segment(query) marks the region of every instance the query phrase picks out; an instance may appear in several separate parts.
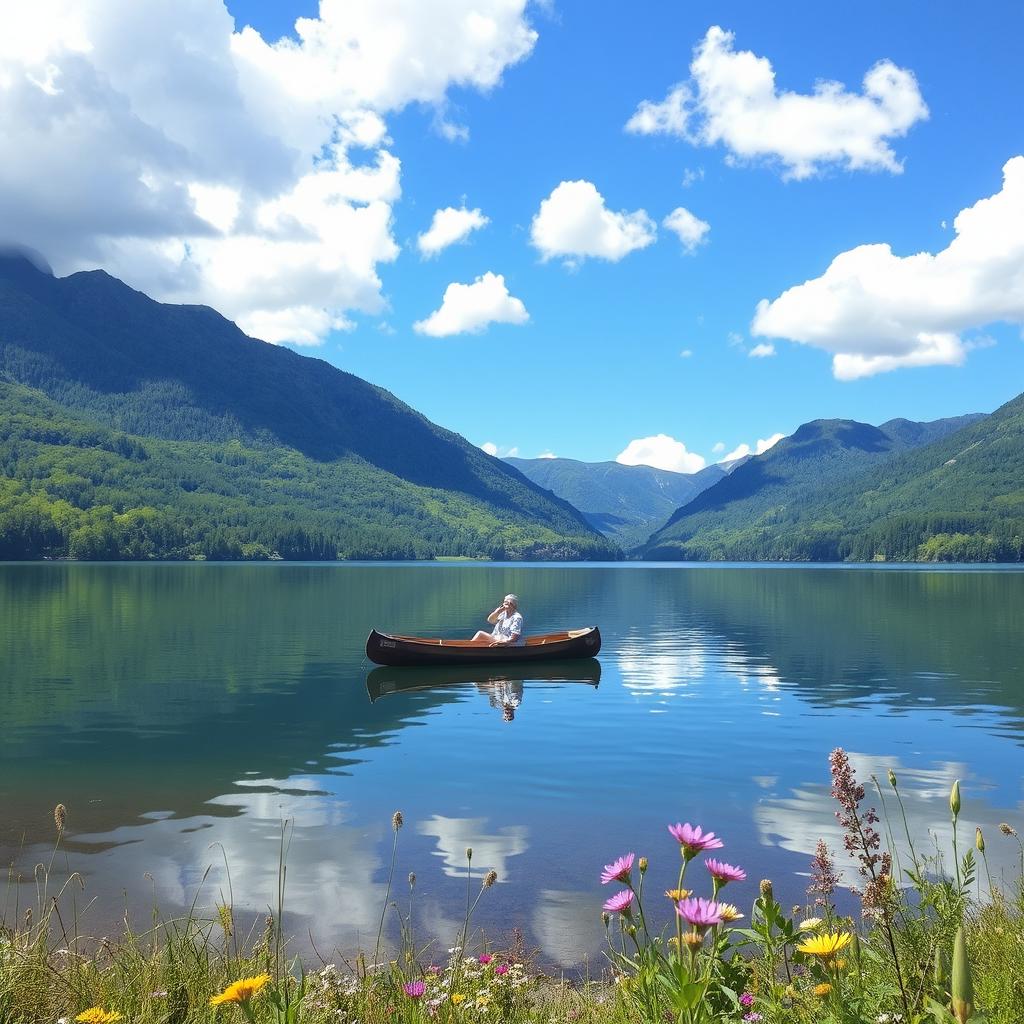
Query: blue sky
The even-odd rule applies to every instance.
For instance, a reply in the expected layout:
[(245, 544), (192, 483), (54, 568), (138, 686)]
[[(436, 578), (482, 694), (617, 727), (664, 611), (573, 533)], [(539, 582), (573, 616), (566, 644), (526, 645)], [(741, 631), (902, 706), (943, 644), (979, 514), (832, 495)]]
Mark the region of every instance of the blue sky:
[[(162, 300), (210, 302), (256, 334), (322, 358), (388, 389), (433, 420), (492, 450), (598, 461), (626, 456), (691, 470), (820, 417), (931, 419), (994, 408), (1020, 392), (1024, 366), (1024, 172), (1003, 169), (1024, 151), (1024, 74), (1019, 57), (1024, 11), (1020, 4), (910, 4), (620, 4), (557, 0), (541, 5), (508, 0), (350, 0), (349, 4), (281, 3), (193, 0), (155, 6), (154, 25), (110, 14), (121, 3), (75, 6), (78, 29), (32, 49), (44, 27), (30, 23), (0, 55), (31, 82), (22, 93), (0, 84), (4, 145), (87, 166), (93, 191), (128, 198), (93, 203), (74, 230), (77, 181), (0, 171), (0, 224), (43, 251), (60, 273), (98, 264)], [(63, 103), (75, 75), (100, 84), (81, 133), (44, 135), (27, 117), (28, 102)], [(486, 223), (427, 257), (418, 244), (439, 209), (477, 210)], [(320, 252), (285, 248), (287, 226), (309, 214), (326, 218), (343, 205), (347, 216), (317, 236)], [(341, 168), (348, 174), (340, 200), (309, 200), (304, 174)], [(102, 148), (89, 149), (97, 108), (106, 102), (110, 134)], [(689, 247), (664, 221), (682, 207)], [(136, 203), (121, 174), (144, 181), (148, 192)], [(138, 68), (156, 68), (164, 93), (157, 95)], [(347, 76), (346, 61), (357, 46), (367, 59)], [(174, 50), (173, 32), (201, 41)], [(390, 40), (409, 34), (390, 65)], [(302, 38), (296, 17), (319, 19)], [(342, 269), (322, 252), (345, 250)], [(359, 180), (359, 166), (375, 168), (372, 182)], [(686, 102), (665, 103), (682, 83)]]

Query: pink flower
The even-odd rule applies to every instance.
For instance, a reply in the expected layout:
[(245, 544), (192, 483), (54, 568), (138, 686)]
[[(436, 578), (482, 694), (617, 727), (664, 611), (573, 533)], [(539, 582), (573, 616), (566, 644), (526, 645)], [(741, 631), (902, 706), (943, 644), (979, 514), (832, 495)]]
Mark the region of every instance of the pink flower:
[(696, 929), (704, 929), (719, 924), (722, 920), (717, 902), (700, 898), (690, 898), (678, 902), (676, 906), (676, 913)]
[(723, 847), (722, 841), (712, 832), (705, 833), (700, 826), (692, 826), (688, 823), (667, 826), (670, 834), (680, 843), (683, 855), (688, 861), (704, 850), (719, 849)]
[(426, 973), (432, 975), (440, 975), (442, 972), (441, 967), (437, 965), (431, 965), (426, 968)]
[(622, 913), (628, 915), (631, 913), (631, 905), (634, 899), (634, 893), (630, 890), (622, 890), (607, 900), (603, 905), (604, 910), (611, 913)]
[(705, 865), (712, 876), (722, 885), (732, 881), (741, 881), (745, 880), (747, 876), (745, 871), (740, 868), (724, 862), (709, 858), (705, 861)]
[(481, 954), (478, 958), (478, 962), (482, 965), (486, 965), (492, 962), (493, 957), (488, 954)]
[(424, 995), (426, 986), (422, 979), (404, 984), (403, 988), (406, 995), (413, 999), (419, 999)]
[(739, 998), (739, 1003), (744, 1009), (748, 1009), (754, 1004), (754, 996), (748, 992), (744, 992)]
[(503, 975), (509, 971), (509, 966), (503, 963), (499, 963), (495, 968), (495, 975)]
[(625, 882), (628, 883), (630, 871), (634, 863), (635, 855), (631, 852), (615, 860), (612, 864), (606, 865), (601, 874), (601, 880), (602, 884), (607, 884), (613, 881)]

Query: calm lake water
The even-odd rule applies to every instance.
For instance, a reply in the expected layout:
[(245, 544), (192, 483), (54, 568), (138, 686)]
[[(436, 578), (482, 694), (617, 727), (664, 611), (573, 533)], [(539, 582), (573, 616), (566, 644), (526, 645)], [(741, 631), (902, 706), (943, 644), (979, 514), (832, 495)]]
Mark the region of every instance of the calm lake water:
[[(78, 901), (85, 933), (112, 934), (124, 906), (144, 926), (155, 896), (164, 914), (211, 905), (226, 890), (225, 852), (237, 907), (253, 920), (274, 902), (282, 820), (295, 824), (288, 854), (286, 929), (327, 949), (374, 945), (390, 860), (392, 811), (403, 810), (396, 879), (417, 873), (414, 929), (448, 947), (462, 922), (467, 845), (476, 879), (493, 867), (500, 880), (482, 899), (473, 922), (499, 938), (518, 928), (549, 962), (570, 967), (600, 954), (601, 865), (630, 849), (651, 858), (650, 889), (673, 885), (679, 857), (665, 824), (690, 820), (724, 836), (723, 858), (746, 867), (751, 877), (727, 892), (745, 910), (761, 877), (771, 877), (786, 902), (802, 902), (809, 860), (819, 835), (841, 850), (828, 793), (827, 753), (845, 746), (863, 777), (897, 771), (913, 830), (948, 838), (948, 790), (954, 778), (963, 779), (965, 837), (984, 827), (994, 875), (1020, 858), (1016, 844), (997, 834), (1000, 820), (1024, 829), (1024, 637), (1024, 574), (1016, 571), (718, 566), (472, 565), (0, 565), (0, 857), (30, 879), (35, 863), (50, 861), (55, 803), (69, 807), (67, 840), (53, 864), (56, 884), (77, 869), (87, 884)], [(373, 670), (362, 651), (370, 626), (426, 635), (471, 635), (508, 590), (520, 595), (529, 633), (599, 624), (605, 642), (597, 665), (514, 676), (456, 671), (446, 686), (437, 671)], [(35, 900), (34, 885), (8, 886), (5, 916)]]

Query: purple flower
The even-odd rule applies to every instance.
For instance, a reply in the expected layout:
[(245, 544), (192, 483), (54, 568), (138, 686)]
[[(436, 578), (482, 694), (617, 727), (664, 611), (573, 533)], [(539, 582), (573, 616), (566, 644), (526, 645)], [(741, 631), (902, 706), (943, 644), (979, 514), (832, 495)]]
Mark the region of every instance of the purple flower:
[(426, 968), (426, 973), (432, 975), (439, 975), (443, 972), (440, 966), (432, 964)]
[(749, 1024), (757, 1024), (763, 1020), (763, 1016), (757, 1012), (751, 1012), (744, 1015), (742, 1019)]
[(502, 963), (496, 965), (495, 970), (495, 975), (503, 975), (509, 971), (509, 965)]
[(605, 866), (601, 874), (601, 880), (602, 884), (607, 884), (613, 881), (625, 882), (628, 883), (630, 871), (634, 863), (635, 855), (631, 852), (617, 859), (611, 864)]
[(406, 995), (413, 999), (419, 999), (424, 995), (426, 986), (422, 980), (417, 980), (404, 984), (403, 988)]
[(634, 893), (630, 890), (622, 890), (607, 900), (603, 905), (603, 909), (610, 913), (622, 913), (627, 915), (631, 913), (631, 905), (634, 899)]
[(723, 847), (722, 841), (712, 832), (705, 833), (700, 826), (693, 826), (688, 823), (684, 824), (668, 825), (669, 832), (679, 843), (682, 849), (683, 856), (688, 860), (705, 850), (718, 849)]
[(732, 881), (741, 881), (745, 880), (747, 876), (745, 871), (740, 868), (724, 862), (709, 858), (706, 860), (705, 865), (712, 876), (722, 885)]
[(487, 965), (492, 961), (493, 957), (488, 954), (481, 954), (478, 958), (478, 962), (482, 965)]
[(701, 898), (690, 898), (677, 902), (676, 913), (696, 929), (704, 929), (719, 924), (722, 920), (718, 903), (714, 901)]
[(745, 1009), (749, 1009), (754, 1003), (754, 997), (751, 993), (745, 992), (739, 997), (739, 1004)]

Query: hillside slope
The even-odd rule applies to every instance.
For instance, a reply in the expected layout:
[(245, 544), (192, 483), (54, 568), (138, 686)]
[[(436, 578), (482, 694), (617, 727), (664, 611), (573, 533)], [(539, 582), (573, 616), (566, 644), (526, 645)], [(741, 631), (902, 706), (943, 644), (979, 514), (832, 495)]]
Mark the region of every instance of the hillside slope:
[[(920, 547), (950, 524), (942, 516), (975, 506), (982, 510), (993, 496), (1021, 486), (1023, 466), (1012, 451), (1000, 448), (1000, 456), (1008, 459), (1006, 473), (990, 465), (972, 479), (961, 478), (966, 493), (957, 497), (956, 485), (941, 494), (918, 479), (944, 453), (957, 449), (961, 438), (985, 437), (1000, 421), (1000, 410), (990, 416), (966, 416), (919, 424), (897, 419), (878, 427), (841, 419), (810, 422), (677, 511), (663, 529), (654, 534), (642, 551), (645, 558), (711, 560), (913, 560), (930, 556)], [(875, 544), (893, 524), (879, 524), (881, 518), (915, 524), (898, 546)]]
[(728, 474), (728, 467), (713, 465), (691, 475), (656, 469), (648, 466), (628, 466), (613, 462), (588, 463), (564, 458), (532, 459), (506, 458), (507, 462), (537, 484), (569, 502), (580, 511), (591, 525), (627, 548), (640, 544), (678, 508)]
[[(159, 304), (99, 270), (57, 279), (21, 257), (0, 256), (0, 379), (8, 385), (2, 393), (5, 511), (33, 495), (45, 502), (73, 491), (72, 507), (86, 513), (108, 504), (116, 517), (136, 508), (152, 508), (177, 523), (195, 517), (185, 548), (156, 543), (156, 558), (211, 554), (207, 540), (218, 530), (234, 552), (251, 543), (274, 551), (274, 536), (293, 527), (319, 535), (321, 557), (354, 557), (370, 551), (377, 557), (470, 556), (588, 558), (617, 557), (617, 548), (598, 535), (571, 505), (543, 491), (512, 468), (423, 417), (387, 392), (324, 362), (254, 340), (210, 308)], [(100, 494), (55, 483), (57, 469), (96, 485), (83, 462), (113, 445), (146, 452), (146, 481), (126, 465), (104, 467), (101, 482), (114, 490)], [(65, 549), (42, 550), (25, 541), (12, 558), (71, 553), (66, 532)], [(238, 508), (214, 510), (226, 496), (237, 497)], [(40, 418), (57, 427), (52, 438), (40, 434)], [(64, 442), (94, 432), (97, 445)], [(380, 525), (403, 522), (381, 543)], [(369, 546), (353, 540), (361, 534), (375, 535)], [(195, 504), (205, 500), (212, 502), (201, 514)]]

